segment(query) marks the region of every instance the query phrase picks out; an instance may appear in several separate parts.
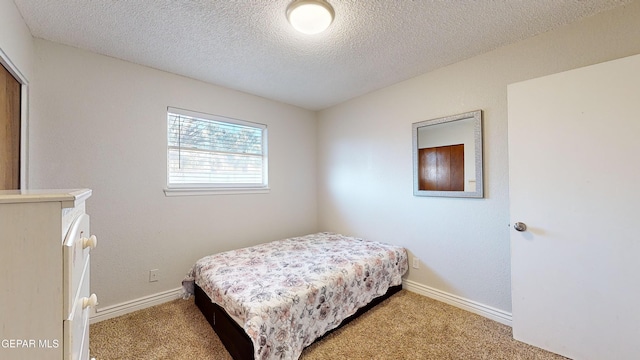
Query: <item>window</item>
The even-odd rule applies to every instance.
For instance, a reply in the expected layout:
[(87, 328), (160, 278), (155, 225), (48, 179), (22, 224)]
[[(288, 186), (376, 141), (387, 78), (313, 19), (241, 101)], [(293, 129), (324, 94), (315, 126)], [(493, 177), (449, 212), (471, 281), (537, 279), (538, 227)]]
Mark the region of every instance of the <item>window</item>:
[(203, 190), (212, 191), (241, 192), (255, 190), (267, 190), (267, 129), (266, 125), (168, 107), (167, 115), (168, 133), (167, 160), (167, 194), (185, 192), (197, 193)]

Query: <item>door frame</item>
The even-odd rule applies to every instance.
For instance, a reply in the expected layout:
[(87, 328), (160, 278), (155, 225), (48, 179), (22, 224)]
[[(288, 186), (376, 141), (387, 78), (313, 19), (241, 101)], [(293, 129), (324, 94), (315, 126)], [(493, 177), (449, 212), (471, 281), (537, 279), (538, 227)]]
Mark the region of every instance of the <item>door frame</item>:
[(0, 47), (0, 62), (21, 85), (21, 99), (20, 114), (21, 122), (20, 127), (21, 131), (20, 138), (20, 189), (28, 189), (28, 118), (29, 100), (28, 95), (29, 91), (27, 78), (24, 75), (12, 61), (6, 53)]

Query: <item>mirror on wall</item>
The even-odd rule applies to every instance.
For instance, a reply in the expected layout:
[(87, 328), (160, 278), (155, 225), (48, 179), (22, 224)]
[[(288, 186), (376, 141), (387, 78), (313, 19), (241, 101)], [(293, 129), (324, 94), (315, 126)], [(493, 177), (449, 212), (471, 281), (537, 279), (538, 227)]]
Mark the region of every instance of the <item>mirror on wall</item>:
[(413, 176), (414, 196), (458, 197), (483, 198), (482, 115), (482, 110), (419, 122), (413, 124)]

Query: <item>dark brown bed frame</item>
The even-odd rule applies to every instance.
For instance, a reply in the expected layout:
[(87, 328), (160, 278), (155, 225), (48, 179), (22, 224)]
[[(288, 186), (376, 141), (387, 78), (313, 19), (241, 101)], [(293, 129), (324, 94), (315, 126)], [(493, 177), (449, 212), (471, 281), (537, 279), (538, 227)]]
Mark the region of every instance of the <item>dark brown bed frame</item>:
[[(195, 292), (195, 302), (198, 307), (212, 327), (228, 351), (235, 360), (253, 360), (254, 350), (252, 341), (243, 329), (219, 306), (211, 301), (204, 291), (197, 285), (194, 284)], [(338, 327), (326, 333), (314, 341), (317, 341), (343, 326), (401, 290), (403, 285), (397, 285), (389, 288), (387, 292), (383, 295), (373, 299), (370, 303), (359, 309), (357, 312), (343, 320)]]

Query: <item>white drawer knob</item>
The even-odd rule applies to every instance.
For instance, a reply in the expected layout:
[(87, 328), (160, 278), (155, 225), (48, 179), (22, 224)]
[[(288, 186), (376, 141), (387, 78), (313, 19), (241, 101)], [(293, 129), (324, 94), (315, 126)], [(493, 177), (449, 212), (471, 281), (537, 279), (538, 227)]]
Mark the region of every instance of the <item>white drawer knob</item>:
[(98, 303), (96, 294), (92, 294), (89, 298), (84, 297), (83, 299), (82, 297), (82, 304), (83, 309), (87, 308), (88, 307), (95, 307)]
[(92, 235), (88, 238), (82, 238), (82, 243), (83, 249), (86, 249), (88, 246), (90, 249), (94, 249), (97, 245), (97, 239), (95, 235)]

